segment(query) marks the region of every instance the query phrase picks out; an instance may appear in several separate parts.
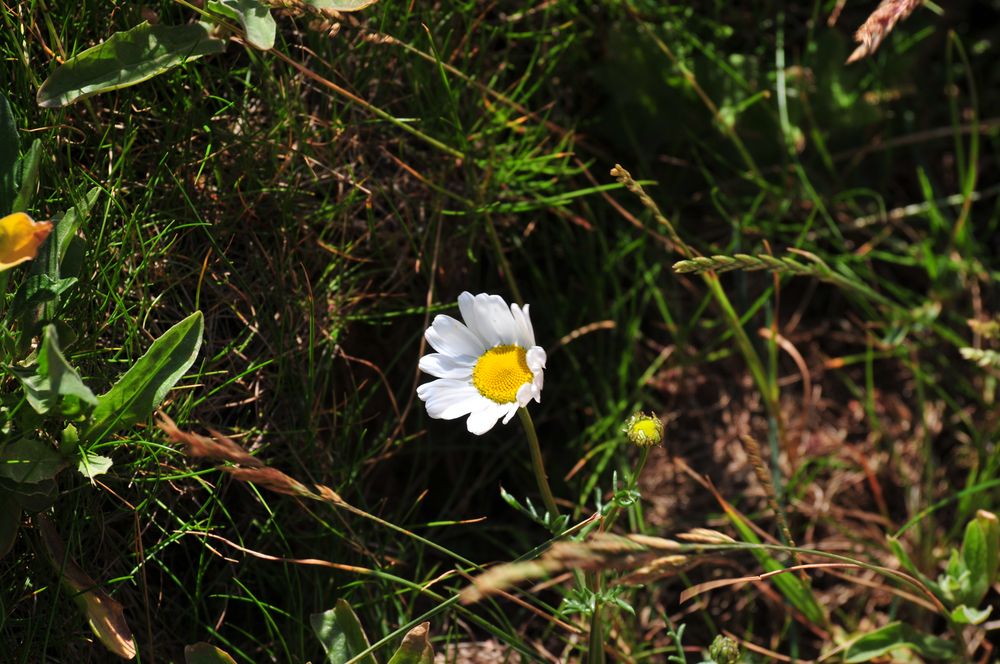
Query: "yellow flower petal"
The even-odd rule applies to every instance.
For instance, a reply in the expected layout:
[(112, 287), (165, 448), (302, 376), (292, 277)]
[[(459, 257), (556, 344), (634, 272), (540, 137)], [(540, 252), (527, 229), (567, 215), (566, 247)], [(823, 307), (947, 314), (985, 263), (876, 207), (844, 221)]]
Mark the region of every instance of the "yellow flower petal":
[(0, 219), (0, 271), (6, 270), (35, 257), (38, 249), (52, 230), (52, 224), (48, 222), (36, 222), (30, 216), (19, 212), (7, 216)]

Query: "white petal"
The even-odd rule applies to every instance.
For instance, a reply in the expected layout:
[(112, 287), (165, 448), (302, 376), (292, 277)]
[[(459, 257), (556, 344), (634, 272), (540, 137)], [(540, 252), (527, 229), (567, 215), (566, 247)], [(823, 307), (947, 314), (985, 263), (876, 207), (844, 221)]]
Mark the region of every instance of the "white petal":
[(526, 304), (522, 306), (522, 311), (529, 341), (529, 343), (524, 347), (530, 347), (535, 345), (535, 337), (530, 317), (529, 310), (530, 304)]
[(467, 291), (463, 291), (458, 297), (458, 305), (463, 320), (465, 324), (473, 333), (482, 338), (479, 332), (479, 327), (476, 313), (475, 296)]
[(491, 402), (489, 404), (483, 408), (472, 412), (467, 421), (467, 427), (470, 432), (476, 435), (481, 435), (487, 432), (494, 427), (498, 419), (505, 413), (502, 405)]
[(438, 378), (470, 380), (475, 362), (436, 353), (431, 353), (420, 358), (419, 365), (420, 370)]
[(481, 340), (462, 323), (447, 315), (437, 315), (434, 320), (431, 327), (426, 330), (425, 337), (429, 344), (438, 352), (454, 357), (478, 358), (486, 349)]
[(522, 308), (517, 305), (512, 303), (510, 306), (511, 312), (515, 322), (515, 327), (518, 339), (517, 344), (521, 347), (527, 349), (535, 345), (533, 335), (531, 331), (530, 326), (526, 319), (526, 316)]
[(482, 407), (484, 402), (492, 403), (482, 397), (474, 387), (467, 382), (449, 379), (439, 379), (428, 383), (420, 385), (417, 390), (418, 397), (424, 401), (429, 417), (436, 419), (455, 419)]
[(538, 372), (544, 369), (546, 364), (547, 359), (546, 352), (539, 346), (534, 346), (529, 348), (526, 354), (526, 363), (533, 373)]
[(472, 304), (473, 313), (471, 317), (474, 321), (474, 326), (473, 330), (478, 337), (483, 341), (487, 349), (494, 347), (503, 343), (498, 333), (494, 328), (490, 321), (488, 313), (490, 306), (490, 295), (481, 293), (474, 296)]
[(526, 383), (520, 386), (516, 394), (516, 403), (521, 407), (526, 407), (534, 396), (533, 383)]
[(517, 344), (516, 328), (513, 316), (505, 301), (498, 295), (491, 295), (481, 294), (476, 297), (477, 310), (476, 315), (480, 334), (490, 347), (497, 345)]
[(507, 424), (518, 410), (519, 407), (517, 403), (507, 404), (507, 412), (504, 416), (502, 422), (505, 426)]

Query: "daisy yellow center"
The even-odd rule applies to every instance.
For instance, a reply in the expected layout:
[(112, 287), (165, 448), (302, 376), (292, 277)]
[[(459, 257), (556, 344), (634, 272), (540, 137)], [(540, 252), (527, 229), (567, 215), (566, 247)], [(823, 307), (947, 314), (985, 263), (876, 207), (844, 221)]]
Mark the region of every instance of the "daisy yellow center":
[(489, 350), (479, 358), (473, 370), (472, 380), (474, 385), (483, 396), (497, 403), (510, 403), (516, 401), (517, 390), (524, 384), (532, 381), (533, 375), (526, 362), (526, 351), (517, 345), (500, 345)]

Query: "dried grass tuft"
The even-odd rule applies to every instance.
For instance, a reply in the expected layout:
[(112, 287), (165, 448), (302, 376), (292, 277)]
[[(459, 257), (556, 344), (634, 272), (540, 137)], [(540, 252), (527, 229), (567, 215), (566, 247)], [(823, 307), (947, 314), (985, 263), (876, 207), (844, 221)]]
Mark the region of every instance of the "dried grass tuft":
[(923, 0), (883, 0), (877, 8), (855, 33), (855, 40), (860, 44), (847, 60), (847, 64), (853, 63), (874, 53), (885, 38), (893, 29), (897, 22), (906, 18), (919, 6), (923, 4)]

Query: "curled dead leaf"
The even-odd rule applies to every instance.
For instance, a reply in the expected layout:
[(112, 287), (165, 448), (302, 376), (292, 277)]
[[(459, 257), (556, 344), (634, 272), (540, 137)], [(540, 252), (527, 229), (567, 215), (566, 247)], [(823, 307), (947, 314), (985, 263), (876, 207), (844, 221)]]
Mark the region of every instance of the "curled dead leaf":
[(49, 562), (60, 575), (63, 585), (74, 595), (74, 599), (84, 613), (93, 632), (107, 649), (122, 658), (130, 660), (136, 656), (136, 646), (133, 636), (125, 619), (122, 605), (100, 588), (96, 582), (84, 572), (74, 560), (67, 555), (63, 542), (51, 521), (41, 512), (34, 517), (35, 528), (39, 534)]

